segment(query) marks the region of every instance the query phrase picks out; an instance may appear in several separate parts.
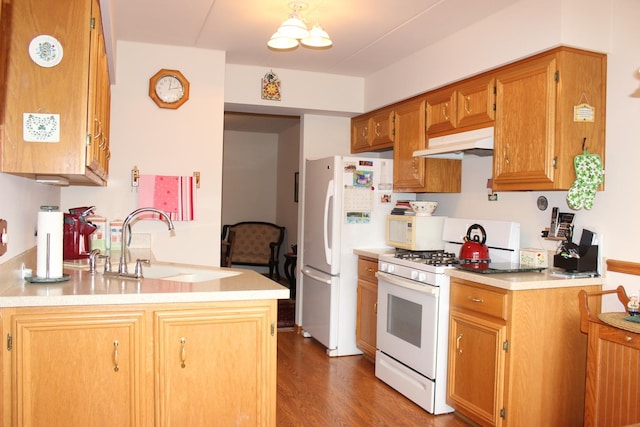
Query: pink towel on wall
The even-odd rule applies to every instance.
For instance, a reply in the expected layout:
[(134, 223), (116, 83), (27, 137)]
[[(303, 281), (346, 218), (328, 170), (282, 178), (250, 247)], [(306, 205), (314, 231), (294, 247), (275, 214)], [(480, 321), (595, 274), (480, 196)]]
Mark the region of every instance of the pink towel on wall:
[[(173, 221), (191, 221), (195, 219), (194, 215), (196, 194), (195, 179), (191, 176), (173, 176), (151, 175), (141, 175), (140, 180), (138, 202), (138, 207), (153, 207), (162, 210), (167, 213)], [(143, 215), (142, 218), (159, 218), (158, 214), (150, 214), (148, 215)]]

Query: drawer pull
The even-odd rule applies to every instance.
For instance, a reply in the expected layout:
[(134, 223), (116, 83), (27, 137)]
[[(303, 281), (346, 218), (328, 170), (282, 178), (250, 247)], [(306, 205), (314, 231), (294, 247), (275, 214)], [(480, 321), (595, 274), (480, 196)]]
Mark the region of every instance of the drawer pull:
[(374, 268), (370, 267), (368, 267), (367, 266), (366, 271), (370, 273), (374, 273), (374, 271), (375, 273)]
[(625, 335), (625, 340), (626, 342), (630, 342), (632, 341), (632, 337), (627, 335)]
[(469, 296), (468, 299), (473, 302), (476, 303), (482, 303), (485, 301), (481, 298), (480, 298)]

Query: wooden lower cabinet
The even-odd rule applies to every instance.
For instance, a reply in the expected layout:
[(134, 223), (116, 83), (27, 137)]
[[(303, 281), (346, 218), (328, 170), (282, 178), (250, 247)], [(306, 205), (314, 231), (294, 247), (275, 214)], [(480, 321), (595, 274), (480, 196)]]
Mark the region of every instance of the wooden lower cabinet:
[(362, 350), (365, 356), (372, 360), (375, 360), (376, 348), (377, 307), (378, 286), (375, 274), (378, 269), (377, 260), (371, 258), (360, 256), (358, 260), (357, 304), (356, 341), (357, 346)]
[(7, 340), (2, 359), (2, 426), (83, 426), (96, 425), (141, 426), (225, 425), (256, 426), (275, 426), (276, 364), (276, 300), (263, 301), (80, 307), (7, 308), (2, 310), (3, 335)]
[(595, 301), (587, 301), (592, 297), (600, 298), (605, 294), (617, 293), (620, 302), (619, 311), (624, 313), (628, 300), (622, 285), (615, 290), (580, 293), (580, 307), (582, 314), (582, 331), (588, 335), (588, 348), (584, 427), (613, 427), (639, 424), (640, 419), (640, 334), (621, 329), (604, 322), (597, 317), (598, 308), (588, 308)]
[(580, 332), (580, 314), (576, 300), (579, 290), (599, 290), (600, 286), (571, 287), (512, 291), (451, 277), (447, 402), (455, 410), (483, 426), (583, 426), (587, 338)]
[[(4, 372), (6, 399), (11, 395), (12, 407), (6, 406), (4, 426), (82, 426), (99, 425), (107, 421), (111, 425), (127, 426), (142, 425), (141, 403), (143, 383), (142, 362), (143, 351), (140, 347), (144, 325), (144, 313), (140, 311), (127, 311), (108, 315), (103, 313), (39, 313), (31, 308), (29, 313), (21, 310), (12, 317), (11, 348), (13, 360), (12, 367)], [(10, 390), (7, 386), (11, 378), (13, 373), (13, 386)], [(11, 419), (5, 417), (15, 411)]]

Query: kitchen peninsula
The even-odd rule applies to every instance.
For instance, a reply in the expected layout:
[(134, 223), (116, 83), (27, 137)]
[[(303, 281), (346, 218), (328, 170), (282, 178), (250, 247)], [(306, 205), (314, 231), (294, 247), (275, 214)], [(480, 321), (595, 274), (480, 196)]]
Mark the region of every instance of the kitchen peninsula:
[(64, 270), (71, 277), (64, 283), (30, 284), (20, 278), (4, 274), (0, 284), (0, 315), (4, 342), (0, 360), (3, 369), (0, 408), (2, 425), (101, 425), (107, 420), (110, 425), (169, 425), (178, 421), (183, 425), (205, 425), (213, 420), (222, 425), (234, 425), (239, 422), (264, 426), (275, 426), (277, 299), (288, 298), (289, 290), (253, 271), (210, 268), (211, 274), (218, 272), (226, 277), (189, 283), (184, 276), (175, 276), (175, 280), (159, 279), (125, 280), (81, 270)]

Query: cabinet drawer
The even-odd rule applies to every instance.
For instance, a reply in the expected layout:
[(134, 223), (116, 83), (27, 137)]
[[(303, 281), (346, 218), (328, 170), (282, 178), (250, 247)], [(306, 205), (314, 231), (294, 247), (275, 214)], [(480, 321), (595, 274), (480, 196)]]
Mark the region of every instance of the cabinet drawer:
[(487, 289), (470, 286), (458, 282), (452, 281), (451, 285), (450, 304), (466, 309), (475, 311), (484, 314), (500, 318), (506, 320), (507, 316), (506, 312), (507, 308), (507, 294)]
[(618, 328), (604, 326), (599, 328), (598, 335), (600, 339), (612, 342), (633, 348), (640, 349), (640, 334), (635, 333), (626, 331)]
[(377, 281), (375, 274), (378, 269), (377, 261), (376, 260), (360, 257), (358, 259), (358, 277), (361, 279), (370, 281), (375, 282)]

